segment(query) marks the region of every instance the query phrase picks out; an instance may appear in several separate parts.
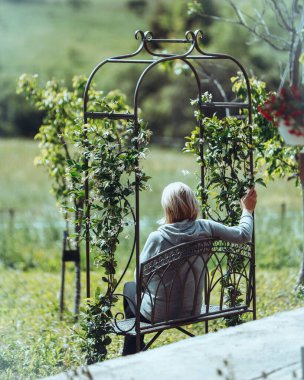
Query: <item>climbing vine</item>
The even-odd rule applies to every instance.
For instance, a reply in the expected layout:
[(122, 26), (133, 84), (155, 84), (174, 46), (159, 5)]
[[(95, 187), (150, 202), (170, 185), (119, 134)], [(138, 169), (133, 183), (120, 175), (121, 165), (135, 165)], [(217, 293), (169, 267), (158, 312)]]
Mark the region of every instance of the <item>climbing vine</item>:
[[(199, 109), (195, 109), (195, 117), (203, 123), (204, 132), (203, 139), (200, 138), (200, 133), (198, 125), (187, 138), (184, 150), (195, 155), (198, 162), (204, 169), (204, 174), (205, 185), (203, 190), (198, 184), (198, 195), (202, 202), (202, 210), (209, 217), (230, 224), (238, 224), (240, 212), (240, 199), (245, 193), (247, 189), (257, 183), (265, 186), (265, 180), (288, 176), (297, 179), (297, 166), (295, 158), (300, 148), (286, 147), (276, 128), (258, 112), (258, 106), (264, 103), (269, 95), (264, 82), (252, 77), (250, 81), (252, 98), (253, 118), (252, 125), (248, 125), (244, 120), (248, 113), (247, 109), (240, 111), (239, 115), (220, 118), (215, 114), (211, 117), (205, 117)], [(232, 78), (232, 89), (238, 99), (247, 102), (247, 91), (243, 77), (239, 75)], [(254, 155), (255, 180), (251, 177), (249, 163), (249, 156), (252, 151)], [(202, 102), (210, 102), (213, 97), (209, 94), (203, 94)], [(198, 99), (192, 101), (192, 105), (198, 106)], [(200, 154), (202, 146), (204, 151), (203, 160)], [(250, 130), (252, 134), (252, 142), (250, 138)]]
[[(204, 171), (204, 189), (199, 182), (196, 193), (202, 202), (202, 212), (207, 217), (231, 225), (237, 225), (241, 214), (240, 205), (240, 200), (249, 188), (256, 184), (265, 185), (265, 180), (288, 176), (297, 180), (297, 170), (295, 156), (299, 150), (298, 148), (287, 148), (275, 127), (264, 118), (258, 111), (258, 106), (264, 103), (269, 95), (264, 82), (259, 81), (255, 78), (250, 79), (253, 113), (252, 126), (245, 122), (248, 110), (241, 110), (238, 115), (221, 118), (215, 114), (211, 117), (205, 117), (200, 110), (196, 108), (195, 113), (197, 120), (203, 124), (203, 138), (200, 137), (200, 130), (198, 126), (193, 130), (190, 136), (186, 137), (187, 141), (184, 150), (195, 155), (198, 162)], [(225, 301), (228, 306), (239, 306), (242, 300), (242, 293), (232, 286), (228, 273), (224, 280), (225, 294)], [(243, 102), (247, 101), (247, 90), (243, 77), (239, 75), (232, 78), (232, 90), (238, 99)], [(242, 267), (242, 259), (229, 264), (229, 269), (238, 272)], [(241, 317), (237, 316), (226, 320), (227, 325), (234, 325), (242, 322)], [(254, 151), (254, 159), (253, 161), (255, 175), (253, 179), (250, 172), (250, 155)], [(204, 103), (212, 101), (212, 96), (206, 92), (201, 99)], [(198, 106), (198, 98), (191, 103), (196, 107)], [(202, 148), (204, 153), (201, 158)]]
[[(111, 311), (117, 300), (115, 292), (117, 286), (116, 271), (117, 264), (115, 255), (120, 235), (124, 228), (131, 224), (135, 225), (135, 219), (132, 204), (132, 198), (135, 194), (136, 177), (139, 190), (143, 190), (148, 179), (139, 164), (139, 160), (143, 160), (150, 134), (143, 122), (139, 123), (137, 135), (135, 131), (134, 122), (104, 119), (100, 124), (96, 123), (83, 125), (79, 124), (74, 131), (74, 143), (89, 160), (88, 175), (90, 192), (89, 205), (91, 214), (90, 223), (90, 240), (92, 248), (95, 253), (95, 264), (105, 270), (101, 280), (106, 284), (106, 290), (102, 294), (98, 289), (94, 298), (90, 299), (85, 308), (85, 317), (82, 326), (86, 333), (84, 343), (86, 350), (88, 364), (104, 360), (107, 353), (107, 347), (111, 342), (110, 334), (112, 330), (109, 322), (113, 316)], [(119, 112), (128, 112), (128, 107), (124, 105), (124, 100), (119, 93), (113, 93), (112, 103), (107, 103), (106, 108), (110, 105), (112, 111)], [(73, 172), (79, 172), (78, 164), (76, 163), (69, 168)]]
[[(82, 317), (81, 322), (82, 330), (78, 331), (88, 364), (105, 359), (110, 342), (112, 308), (117, 300), (114, 292), (117, 286), (116, 271), (117, 264), (115, 254), (121, 232), (128, 224), (135, 224), (132, 202), (132, 197), (135, 193), (135, 178), (141, 191), (148, 179), (138, 163), (143, 159), (150, 134), (144, 123), (140, 120), (136, 134), (134, 123), (126, 120), (112, 120), (106, 119), (83, 124), (83, 93), (87, 78), (81, 76), (73, 78), (72, 89), (68, 89), (62, 81), (52, 80), (42, 87), (37, 76), (24, 75), (19, 78), (17, 93), (23, 93), (45, 116), (36, 138), (39, 142), (40, 154), (36, 159), (36, 163), (45, 166), (52, 179), (52, 191), (63, 214), (67, 224), (71, 223), (75, 227), (72, 237), (77, 246), (84, 239), (86, 207), (90, 208), (90, 242), (94, 256), (95, 265), (104, 269), (101, 278), (105, 285), (104, 289), (97, 288), (94, 295), (82, 309)], [(130, 113), (124, 95), (118, 91), (113, 91), (105, 95), (92, 86), (89, 95), (90, 100), (89, 111), (94, 112)], [(84, 185), (86, 171), (90, 190), (88, 204), (84, 202), (85, 196)]]

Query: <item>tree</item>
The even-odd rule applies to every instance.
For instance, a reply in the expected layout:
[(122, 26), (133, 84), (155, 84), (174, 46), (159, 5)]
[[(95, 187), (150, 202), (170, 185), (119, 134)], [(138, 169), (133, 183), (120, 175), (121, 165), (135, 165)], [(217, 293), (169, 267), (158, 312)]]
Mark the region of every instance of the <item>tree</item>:
[(297, 0), (285, 1), (287, 0), (261, 0), (261, 6), (246, 10), (241, 7), (239, 1), (235, 0), (225, 0), (233, 14), (232, 16), (219, 15), (221, 16), (208, 13), (204, 10), (202, 0), (194, 0), (188, 4), (189, 14), (195, 13), (205, 19), (211, 19), (234, 24), (243, 27), (250, 33), (251, 39), (250, 43), (253, 44), (257, 42), (262, 41), (273, 49), (280, 52), (287, 53), (286, 67), (281, 75), (281, 87), (288, 76), (291, 85), (299, 85), (302, 77), (300, 61), (301, 55), (303, 51), (304, 6)]
[[(62, 81), (54, 80), (48, 81), (43, 88), (39, 83), (39, 79), (37, 75), (34, 76), (23, 74), (19, 79), (17, 86), (17, 93), (25, 95), (25, 97), (43, 116), (39, 130), (34, 139), (39, 140), (40, 155), (36, 157), (35, 164), (45, 166), (48, 173), (52, 180), (52, 192), (56, 200), (59, 207), (62, 211), (65, 222), (64, 245), (71, 249), (76, 249), (79, 253), (83, 215), (84, 199), (81, 181), (81, 176), (77, 176), (69, 167), (73, 162), (79, 162), (81, 158), (76, 150), (72, 148), (71, 133), (76, 119), (80, 117), (81, 113), (81, 108), (82, 94), (86, 79), (82, 77), (75, 77), (73, 81), (73, 91), (69, 91)], [(75, 284), (76, 290), (75, 294), (74, 311), (75, 315), (79, 313), (80, 293), (80, 267), (78, 261), (75, 264)], [(63, 296), (61, 299), (61, 312), (63, 305)], [(73, 194), (71, 188), (75, 189)]]

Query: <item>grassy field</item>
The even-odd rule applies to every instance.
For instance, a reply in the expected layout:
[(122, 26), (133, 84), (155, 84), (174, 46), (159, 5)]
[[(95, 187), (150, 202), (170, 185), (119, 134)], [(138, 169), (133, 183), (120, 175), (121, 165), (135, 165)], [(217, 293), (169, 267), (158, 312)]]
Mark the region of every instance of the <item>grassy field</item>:
[[(66, 311), (63, 322), (58, 319), (58, 295), (60, 287), (60, 265), (62, 221), (52, 196), (49, 192), (50, 182), (43, 169), (33, 167), (33, 160), (38, 151), (35, 142), (20, 140), (0, 140), (0, 157), (2, 164), (0, 170), (2, 185), (0, 193), (1, 216), (0, 259), (0, 379), (33, 379), (56, 373), (83, 363), (84, 359), (79, 349), (79, 338), (75, 331), (78, 327), (71, 314), (73, 299), (73, 274), (71, 264), (67, 276)], [(270, 184), (267, 189), (258, 188), (258, 206), (256, 214), (257, 294), (258, 318), (263, 317), (281, 310), (287, 310), (303, 305), (304, 301), (293, 293), (300, 258), (299, 247), (302, 236), (301, 209), (301, 192), (291, 182), (278, 181)], [(175, 150), (163, 150), (152, 147), (145, 165), (147, 174), (152, 176), (150, 192), (143, 193), (141, 199), (141, 238), (143, 243), (149, 233), (157, 227), (156, 220), (162, 216), (159, 202), (162, 188), (169, 182), (177, 180), (183, 181), (194, 187), (197, 179), (193, 173), (196, 169), (195, 159)], [(120, 272), (126, 259), (130, 242), (125, 235), (118, 253)], [(155, 345), (162, 345), (184, 337), (174, 332), (167, 332)], [(117, 356), (121, 347), (121, 338), (114, 338), (109, 357)], [(92, 290), (99, 284), (101, 272), (95, 269), (92, 273)], [(202, 333), (203, 326), (192, 326), (193, 332)], [(13, 218), (9, 216), (7, 208), (13, 208), (16, 212)], [(129, 268), (126, 279), (132, 279), (133, 268)], [(211, 328), (216, 329), (222, 325), (218, 322)], [(83, 286), (82, 293), (84, 299), (85, 291)]]
[[(47, 80), (54, 76), (58, 78), (70, 78), (75, 74), (83, 74), (88, 75), (96, 64), (107, 57), (131, 52), (138, 46), (138, 42), (134, 39), (134, 31), (138, 29), (145, 29), (148, 25), (144, 17), (139, 17), (128, 9), (126, 0), (92, 0), (86, 1), (84, 6), (79, 9), (72, 8), (68, 1), (20, 1), (0, 0), (0, 44), (2, 53), (0, 57), (0, 83), (10, 83), (10, 87), (14, 88), (16, 79), (23, 73), (37, 73), (42, 76), (43, 80)], [(107, 89), (110, 81), (120, 72), (114, 65), (111, 70), (107, 71), (103, 79), (103, 88)]]
[[(67, 313), (63, 321), (59, 321), (58, 314), (58, 302), (59, 276), (55, 273), (47, 273), (37, 270), (26, 272), (19, 272), (15, 270), (0, 270), (0, 299), (1, 303), (0, 324), (1, 347), (0, 352), (0, 380), (34, 379), (73, 368), (85, 362), (79, 350), (79, 340), (74, 331), (77, 327), (71, 315)], [(292, 309), (303, 305), (304, 301), (298, 298), (290, 291), (293, 287), (296, 272), (294, 268), (271, 271), (257, 271), (257, 297), (258, 319), (279, 311)], [(155, 347), (185, 338), (183, 335), (174, 331), (170, 331), (163, 334), (156, 343)], [(122, 338), (113, 336), (113, 342), (110, 347), (109, 358), (117, 357), (122, 346)], [(204, 325), (197, 325), (188, 327), (192, 332), (203, 334)], [(71, 306), (72, 293), (71, 288), (67, 295), (68, 306)], [(223, 323), (212, 324), (212, 330), (222, 327)], [(98, 274), (93, 271), (93, 278), (95, 285), (98, 280)], [(68, 279), (71, 285), (73, 280), (70, 272)]]

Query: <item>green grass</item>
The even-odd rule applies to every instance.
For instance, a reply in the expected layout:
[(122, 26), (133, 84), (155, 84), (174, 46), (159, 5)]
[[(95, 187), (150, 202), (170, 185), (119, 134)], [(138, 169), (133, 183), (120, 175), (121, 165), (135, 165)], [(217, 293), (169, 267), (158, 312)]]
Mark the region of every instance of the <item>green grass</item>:
[(51, 184), (47, 175), (43, 167), (35, 167), (33, 162), (35, 157), (39, 153), (36, 142), (14, 139), (8, 140), (0, 139), (1, 162), (6, 164), (1, 165), (1, 177), (4, 184), (0, 192), (0, 207), (5, 208), (12, 207), (16, 209), (16, 214), (30, 212), (38, 215), (45, 214), (58, 214), (55, 201), (50, 192), (50, 188)]
[[(78, 337), (73, 330), (77, 328), (71, 315), (67, 311), (63, 322), (58, 319), (58, 301), (59, 275), (54, 273), (45, 273), (37, 269), (29, 272), (10, 270), (0, 268), (0, 335), (1, 339), (0, 360), (0, 380), (34, 379), (53, 374), (72, 368), (84, 363), (84, 358), (79, 349)], [(290, 310), (303, 305), (304, 299), (299, 299), (291, 290), (294, 285), (296, 270), (283, 269), (274, 271), (257, 271), (257, 301), (258, 319), (279, 311)], [(184, 338), (186, 337), (172, 330), (163, 334), (153, 347), (158, 347)], [(113, 342), (110, 347), (109, 358), (117, 357), (122, 346), (122, 337), (113, 337)], [(67, 306), (71, 307), (72, 293), (72, 276), (69, 272), (68, 277), (69, 287), (66, 294)], [(203, 334), (204, 328), (203, 324), (189, 326), (189, 330), (197, 334)], [(222, 322), (211, 323), (211, 330), (215, 330), (224, 326)], [(93, 283), (97, 283), (99, 274), (93, 271)]]
[[(46, 80), (54, 76), (60, 78), (70, 78), (75, 74), (84, 74), (88, 75), (98, 62), (108, 57), (131, 52), (138, 46), (138, 42), (134, 38), (134, 31), (138, 29), (145, 29), (148, 25), (144, 17), (139, 17), (126, 7), (127, 0), (88, 0), (85, 6), (77, 10), (68, 5), (68, 1), (19, 1), (0, 0), (0, 44), (2, 53), (0, 57), (0, 83), (9, 83), (14, 87), (15, 79), (23, 73), (39, 73)], [(113, 83), (113, 78), (122, 70), (113, 65), (103, 78), (103, 88), (108, 88), (109, 82)]]
[[(68, 264), (66, 295), (66, 310), (64, 320), (60, 323), (58, 315), (58, 297), (60, 286), (60, 264), (62, 221), (51, 194), (49, 193), (50, 181), (43, 169), (34, 167), (33, 160), (38, 151), (36, 142), (14, 139), (0, 141), (0, 159), (2, 163), (0, 170), (3, 185), (0, 190), (1, 218), (0, 257), (2, 263), (0, 267), (0, 367), (0, 380), (31, 379), (57, 373), (85, 362), (79, 348), (79, 341), (72, 314), (74, 281), (72, 264)], [(258, 187), (258, 206), (256, 214), (257, 298), (258, 317), (260, 318), (278, 311), (291, 309), (304, 305), (303, 299), (297, 298), (293, 291), (300, 260), (299, 247), (302, 238), (301, 203), (301, 193), (291, 182), (275, 181), (266, 189)], [(148, 175), (152, 176), (150, 183), (152, 191), (141, 194), (141, 239), (143, 244), (148, 234), (157, 227), (156, 220), (161, 217), (160, 196), (163, 187), (170, 182), (178, 180), (186, 182), (194, 187), (196, 182), (195, 175), (191, 174), (196, 168), (195, 160), (190, 156), (174, 150), (163, 150), (152, 147), (147, 160), (144, 164)], [(127, 231), (122, 237), (118, 253), (119, 273), (127, 259), (131, 239), (126, 239)], [(162, 335), (154, 346), (158, 346), (185, 338), (178, 333), (171, 331)], [(122, 339), (114, 336), (108, 357), (117, 357), (122, 343)], [(92, 273), (92, 290), (100, 284), (101, 270), (95, 269)], [(15, 208), (14, 226), (10, 226), (7, 208)], [(197, 325), (189, 327), (194, 333), (203, 333), (203, 326)], [(126, 273), (126, 280), (132, 279), (134, 263)], [(84, 272), (82, 272), (82, 300), (85, 296)], [(211, 324), (214, 331), (222, 326), (222, 321)], [(282, 222), (282, 206), (284, 202), (286, 211)]]
[[(56, 207), (55, 201), (50, 193), (51, 182), (43, 168), (33, 166), (33, 159), (38, 153), (37, 142), (14, 139), (7, 140), (0, 140), (0, 159), (7, 164), (1, 166), (0, 173), (4, 185), (0, 192), (0, 212), (2, 233), (0, 239), (0, 246), (2, 258), (12, 266), (25, 269), (37, 266), (47, 270), (59, 270), (62, 231), (64, 226), (62, 218)], [(269, 184), (268, 188), (258, 187), (258, 205), (256, 213), (257, 259), (258, 264), (277, 267), (284, 265), (293, 266), (299, 262), (298, 249), (302, 237), (301, 206), (301, 194), (300, 189), (295, 187), (293, 183), (281, 180)], [(162, 190), (165, 185), (173, 181), (184, 181), (194, 188), (197, 180), (193, 172), (199, 169), (193, 157), (177, 150), (165, 150), (152, 148), (144, 164), (145, 170), (152, 178), (150, 182), (151, 190), (141, 194), (140, 220), (141, 240), (141, 245), (143, 245), (149, 233), (157, 228), (157, 222), (162, 216), (160, 200)], [(124, 263), (132, 242), (133, 231), (126, 231), (122, 236), (120, 247), (118, 253), (120, 258)], [(14, 227), (10, 227), (8, 208), (15, 208)], [(283, 203), (286, 210), (283, 221), (282, 216), (282, 207)], [(293, 237), (291, 243), (289, 236)]]

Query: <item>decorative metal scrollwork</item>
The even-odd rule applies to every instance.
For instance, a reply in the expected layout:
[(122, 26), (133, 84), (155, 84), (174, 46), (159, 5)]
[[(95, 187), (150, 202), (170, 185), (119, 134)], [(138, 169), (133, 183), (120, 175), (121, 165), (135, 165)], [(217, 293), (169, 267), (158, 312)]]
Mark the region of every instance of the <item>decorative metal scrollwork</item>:
[[(135, 328), (135, 317), (133, 321), (134, 322), (130, 322), (130, 325), (126, 323), (119, 323), (120, 321), (124, 321), (126, 320), (125, 316), (123, 312), (117, 312), (112, 320), (112, 322), (114, 329), (118, 332), (123, 334), (127, 333), (131, 331)], [(112, 295), (118, 297), (124, 297), (122, 298), (127, 299), (136, 309), (136, 303), (128, 296), (120, 293), (116, 293)], [(127, 328), (122, 328), (127, 325)], [(130, 318), (129, 321), (131, 321)]]
[(139, 40), (137, 39), (141, 38), (142, 42), (144, 39), (144, 32), (141, 30), (136, 30), (135, 33), (135, 39)]
[(191, 42), (195, 41), (195, 33), (192, 31), (189, 30), (185, 32), (185, 36), (188, 41)]

